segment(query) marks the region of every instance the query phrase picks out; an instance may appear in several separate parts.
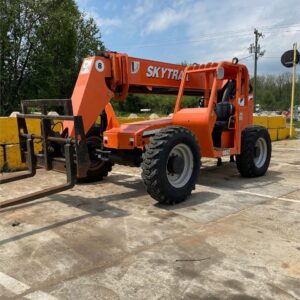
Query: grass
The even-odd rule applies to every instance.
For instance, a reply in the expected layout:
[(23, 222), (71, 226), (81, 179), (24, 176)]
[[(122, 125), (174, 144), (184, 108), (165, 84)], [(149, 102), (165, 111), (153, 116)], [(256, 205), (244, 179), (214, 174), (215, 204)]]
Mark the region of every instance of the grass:
[(296, 128), (300, 128), (300, 121), (293, 121), (293, 126)]

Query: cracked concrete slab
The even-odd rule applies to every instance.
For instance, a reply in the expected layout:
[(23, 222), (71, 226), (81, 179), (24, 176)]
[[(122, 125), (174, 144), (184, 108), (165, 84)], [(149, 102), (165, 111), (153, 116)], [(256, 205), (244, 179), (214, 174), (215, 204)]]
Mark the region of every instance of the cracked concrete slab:
[[(214, 160), (205, 159), (196, 189), (186, 202), (173, 206), (163, 206), (156, 203), (146, 192), (140, 178), (140, 170), (116, 165), (109, 177), (99, 183), (76, 185), (73, 189), (13, 208), (4, 209), (0, 213), (0, 299), (221, 299), (300, 299), (300, 160), (300, 140), (273, 142), (273, 156), (269, 172), (264, 177), (251, 179), (240, 178), (234, 163), (224, 162), (223, 167), (216, 167)], [(33, 178), (0, 186), (0, 201), (63, 183), (65, 175), (38, 170), (38, 174)]]

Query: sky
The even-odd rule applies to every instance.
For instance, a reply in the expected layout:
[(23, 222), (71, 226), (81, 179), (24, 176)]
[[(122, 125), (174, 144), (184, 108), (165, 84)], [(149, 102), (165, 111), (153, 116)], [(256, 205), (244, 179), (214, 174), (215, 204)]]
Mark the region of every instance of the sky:
[[(298, 43), (298, 49), (300, 49), (300, 0), (253, 0), (249, 1), (229, 0), (224, 1), (218, 0), (133, 0), (129, 1), (115, 0), (76, 0), (80, 10), (85, 12), (87, 17), (93, 17), (100, 29), (105, 46), (109, 50), (126, 53), (130, 56), (156, 60), (175, 63), (204, 63), (212, 61), (230, 60), (234, 57), (238, 57), (241, 63), (246, 64), (251, 74), (253, 74), (254, 59), (249, 52), (249, 45), (255, 42), (254, 29), (256, 28), (264, 35), (259, 40), (261, 51), (265, 51), (264, 55), (258, 59), (258, 75), (269, 74), (278, 74), (292, 71), (281, 65), (280, 58), (285, 51), (292, 49), (294, 41)], [(300, 64), (296, 73), (300, 74)]]

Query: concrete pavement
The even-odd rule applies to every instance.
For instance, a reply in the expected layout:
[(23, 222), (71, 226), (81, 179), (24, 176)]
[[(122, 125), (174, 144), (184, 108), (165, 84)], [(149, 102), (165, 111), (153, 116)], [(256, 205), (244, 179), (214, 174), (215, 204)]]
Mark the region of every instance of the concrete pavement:
[[(173, 206), (160, 206), (146, 193), (139, 175), (140, 169), (119, 166), (115, 166), (107, 179), (98, 183), (76, 186), (71, 190), (14, 208), (4, 209), (0, 214), (0, 299), (300, 299), (300, 140), (288, 140), (273, 143), (273, 155), (270, 169), (266, 176), (253, 179), (240, 178), (234, 163), (226, 163), (221, 167), (215, 167), (216, 161), (204, 160), (196, 190), (186, 202)], [(65, 175), (39, 170), (37, 177), (0, 186), (0, 201), (62, 183)]]

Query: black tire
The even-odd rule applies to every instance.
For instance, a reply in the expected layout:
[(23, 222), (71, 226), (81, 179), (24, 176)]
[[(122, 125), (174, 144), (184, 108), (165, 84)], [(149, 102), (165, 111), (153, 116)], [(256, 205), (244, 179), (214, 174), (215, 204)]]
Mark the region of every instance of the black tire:
[(243, 177), (256, 177), (263, 176), (266, 172), (269, 166), (270, 162), (272, 149), (271, 140), (268, 132), (266, 128), (259, 126), (252, 126), (244, 129), (242, 133), (241, 144), (241, 154), (236, 156), (236, 162), (238, 170)]
[(93, 150), (95, 148), (101, 148), (103, 144), (102, 141), (102, 137), (100, 134), (100, 128), (98, 127), (93, 127), (89, 132), (86, 137), (86, 142), (88, 147), (91, 163), (87, 173), (87, 176), (83, 178), (79, 178), (78, 181), (79, 182), (85, 183), (99, 181), (103, 180), (103, 176), (104, 177), (108, 176), (108, 173), (113, 170), (112, 169), (113, 163), (109, 161), (102, 161), (94, 157)]
[[(142, 178), (150, 196), (162, 204), (171, 204), (178, 203), (185, 200), (195, 188), (195, 184), (200, 170), (200, 153), (198, 143), (195, 137), (190, 131), (185, 128), (177, 126), (171, 126), (162, 129), (153, 136), (150, 140), (143, 155), (142, 170)], [(174, 186), (175, 179), (171, 184), (170, 178), (173, 176), (178, 176), (178, 180), (181, 178), (187, 178), (181, 180), (179, 185)], [(182, 158), (172, 152), (178, 151), (178, 149), (180, 149), (187, 154)], [(184, 159), (189, 156), (187, 167), (184, 166)], [(186, 177), (184, 172), (189, 172)], [(169, 169), (173, 167), (173, 171)], [(191, 157), (193, 160), (191, 163)], [(180, 168), (182, 172), (180, 174)]]

